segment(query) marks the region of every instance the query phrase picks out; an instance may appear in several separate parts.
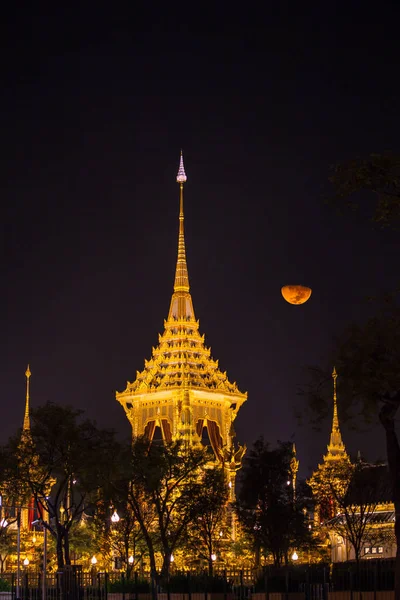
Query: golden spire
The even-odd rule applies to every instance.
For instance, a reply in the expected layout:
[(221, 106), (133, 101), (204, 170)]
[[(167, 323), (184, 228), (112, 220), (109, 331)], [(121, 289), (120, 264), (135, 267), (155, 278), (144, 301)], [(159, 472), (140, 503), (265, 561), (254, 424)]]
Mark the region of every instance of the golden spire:
[(183, 154), (181, 150), (179, 167), (176, 180), (180, 187), (179, 233), (178, 236), (178, 253), (174, 284), (174, 293), (172, 297), (169, 314), (169, 319), (181, 320), (194, 319), (194, 312), (191, 297), (189, 291), (190, 289), (186, 257), (184, 231), (184, 215), (183, 188), (184, 184), (187, 180), (183, 160)]
[(330, 437), (330, 442), (328, 446), (328, 454), (325, 458), (335, 458), (342, 457), (346, 455), (345, 447), (342, 439), (339, 424), (338, 414), (337, 407), (337, 374), (335, 366), (332, 373), (333, 383), (333, 414), (332, 429)]
[(184, 218), (183, 195), (183, 186), (187, 179), (183, 162), (183, 155), (181, 150), (179, 169), (176, 179), (180, 187), (180, 200), (179, 223), (178, 250), (178, 254), (174, 286), (174, 292), (189, 292), (189, 283), (185, 249), (184, 228)]
[(31, 373), (30, 368), (28, 363), (28, 365), (25, 373), (26, 379), (26, 400), (24, 418), (23, 427), (23, 431), (30, 431), (30, 415), (29, 398), (30, 400), (29, 392), (29, 388)]
[(293, 441), (292, 448), (292, 457), (290, 461), (290, 474), (292, 478), (293, 492), (294, 497), (295, 497), (296, 489), (296, 485), (297, 475), (299, 467), (299, 460), (297, 459), (297, 455), (295, 443)]

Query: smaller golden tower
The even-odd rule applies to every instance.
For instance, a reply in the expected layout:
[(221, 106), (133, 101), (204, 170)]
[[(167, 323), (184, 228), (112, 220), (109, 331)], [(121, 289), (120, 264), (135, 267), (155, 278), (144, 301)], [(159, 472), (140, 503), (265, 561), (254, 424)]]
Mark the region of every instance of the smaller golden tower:
[(332, 374), (333, 382), (333, 415), (332, 426), (329, 443), (327, 447), (327, 454), (323, 456), (323, 461), (312, 475), (308, 482), (312, 490), (313, 495), (317, 501), (314, 516), (315, 524), (318, 525), (332, 518), (336, 515), (336, 510), (333, 489), (339, 489), (348, 485), (348, 477), (352, 467), (350, 459), (346, 451), (342, 438), (340, 430), (337, 406), (337, 373), (334, 366)]
[(23, 427), (23, 431), (26, 432), (30, 431), (30, 381), (31, 373), (29, 363), (28, 365), (25, 373), (26, 379), (26, 396), (25, 409)]
[(324, 457), (324, 461), (329, 461), (348, 458), (342, 438), (340, 430), (337, 407), (337, 374), (335, 366), (332, 373), (333, 383), (333, 415), (332, 428), (330, 436), (330, 441), (327, 447), (328, 453)]
[[(21, 444), (29, 443), (31, 439), (30, 426), (30, 381), (31, 373), (29, 363), (25, 372), (26, 382), (25, 409), (24, 413), (23, 426), (21, 437)], [(33, 511), (33, 499), (30, 499), (29, 503), (30, 507), (26, 506), (21, 509), (21, 527), (25, 530), (30, 529)]]

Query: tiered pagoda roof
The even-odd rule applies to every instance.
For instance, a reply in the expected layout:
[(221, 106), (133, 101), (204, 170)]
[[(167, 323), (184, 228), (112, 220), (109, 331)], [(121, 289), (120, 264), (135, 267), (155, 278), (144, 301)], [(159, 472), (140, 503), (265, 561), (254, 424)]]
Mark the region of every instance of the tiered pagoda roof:
[(139, 394), (176, 388), (180, 388), (185, 385), (190, 388), (209, 391), (219, 391), (224, 394), (230, 394), (242, 397), (243, 402), (248, 395), (240, 393), (235, 382), (231, 384), (226, 374), (219, 369), (218, 361), (212, 359), (210, 348), (205, 346), (204, 337), (199, 331), (199, 322), (195, 317), (190, 289), (186, 258), (184, 230), (183, 186), (187, 179), (181, 154), (177, 181), (180, 186), (180, 198), (178, 252), (174, 285), (174, 290), (171, 300), (168, 318), (164, 322), (164, 331), (159, 337), (158, 347), (152, 349), (152, 358), (146, 362), (143, 371), (137, 372), (135, 381), (128, 384), (124, 393)]

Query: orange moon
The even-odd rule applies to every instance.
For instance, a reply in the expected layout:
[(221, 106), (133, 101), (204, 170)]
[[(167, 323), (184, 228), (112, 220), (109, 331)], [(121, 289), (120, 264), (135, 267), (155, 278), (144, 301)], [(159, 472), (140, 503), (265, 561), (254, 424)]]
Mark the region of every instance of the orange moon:
[(281, 292), (284, 299), (289, 303), (295, 305), (299, 305), (303, 304), (308, 301), (310, 297), (312, 292), (311, 288), (305, 286), (299, 285), (286, 285), (281, 288)]

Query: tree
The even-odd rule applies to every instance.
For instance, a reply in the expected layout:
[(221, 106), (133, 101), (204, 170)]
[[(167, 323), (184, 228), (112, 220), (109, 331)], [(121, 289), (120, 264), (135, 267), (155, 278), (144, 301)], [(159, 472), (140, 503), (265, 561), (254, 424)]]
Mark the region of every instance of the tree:
[(115, 482), (115, 488), (118, 493), (123, 486), (127, 487), (127, 502), (139, 525), (148, 550), (153, 582), (158, 579), (155, 556), (158, 548), (162, 550), (163, 558), (162, 577), (168, 579), (172, 553), (182, 541), (187, 532), (189, 526), (199, 515), (208, 493), (202, 482), (202, 470), (211, 461), (211, 455), (204, 449), (187, 448), (184, 443), (179, 441), (168, 444), (149, 444), (146, 437), (137, 439), (127, 450), (127, 456), (119, 462), (129, 467), (125, 470), (124, 479)]
[(359, 461), (354, 465), (347, 461), (342, 461), (325, 463), (324, 468), (316, 471), (313, 477), (313, 488), (319, 504), (328, 498), (333, 500), (335, 511), (333, 518), (322, 524), (329, 530), (333, 531), (351, 544), (353, 548), (358, 570), (361, 557), (362, 548), (367, 538), (371, 538), (377, 530), (373, 526), (373, 517), (379, 504), (388, 498), (387, 480), (385, 467), (367, 465)]
[[(395, 582), (396, 600), (400, 600), (400, 500), (400, 450), (395, 421), (400, 404), (400, 312), (397, 293), (391, 295), (382, 308), (364, 322), (350, 325), (337, 342), (332, 363), (337, 365), (341, 378), (341, 398), (342, 418), (354, 416), (369, 423), (377, 417), (385, 430), (387, 457), (396, 516), (395, 525), (395, 535), (397, 544)], [(373, 219), (385, 226), (396, 227), (400, 216), (400, 156), (394, 153), (372, 154), (367, 159), (356, 159), (336, 166), (330, 179), (335, 191), (334, 203), (346, 201), (349, 206), (358, 207), (354, 200), (367, 203), (369, 192), (375, 203), (372, 208)], [(306, 392), (312, 414), (319, 419), (326, 413), (326, 397), (323, 390), (327, 377), (323, 370), (312, 368), (313, 379)]]
[[(48, 519), (43, 521), (43, 525), (49, 532), (56, 542), (57, 562), (59, 568), (70, 564), (69, 533), (73, 525), (81, 519), (84, 510), (95, 508), (99, 488), (111, 475), (117, 448), (113, 433), (105, 430), (99, 430), (93, 422), (82, 419), (83, 412), (69, 407), (63, 407), (50, 403), (31, 412), (31, 432), (16, 436), (9, 441), (5, 451), (7, 462), (6, 480), (27, 488), (40, 513), (48, 515)], [(14, 492), (14, 502), (18, 506), (21, 499)], [(9, 493), (13, 493), (12, 486)]]
[(364, 202), (369, 197), (364, 195), (360, 198), (360, 192), (370, 192), (376, 198), (376, 203), (372, 210), (373, 220), (385, 226), (393, 226), (400, 219), (400, 155), (389, 153), (373, 154), (363, 159), (359, 158), (335, 165), (330, 179), (335, 191), (335, 204), (345, 201), (347, 205), (356, 209), (360, 200)]
[(15, 550), (16, 544), (16, 539), (15, 530), (10, 528), (10, 524), (7, 520), (3, 520), (3, 524), (0, 527), (0, 573), (4, 572), (7, 559)]
[(97, 551), (101, 553), (106, 560), (109, 561), (114, 558), (124, 566), (127, 579), (131, 578), (132, 570), (136, 568), (143, 556), (145, 551), (145, 545), (142, 532), (140, 526), (127, 501), (127, 487), (119, 490), (119, 493), (107, 498), (104, 497), (98, 502), (97, 509), (91, 521), (91, 527), (96, 543)]
[(304, 506), (303, 499), (296, 496), (293, 486), (293, 478), (291, 468), (293, 457), (293, 445), (289, 443), (278, 443), (277, 447), (273, 449), (261, 438), (255, 442), (253, 448), (245, 458), (240, 478), (241, 487), (238, 495), (237, 508), (239, 519), (248, 536), (252, 539), (258, 556), (261, 549), (272, 554), (275, 566), (280, 566), (283, 562), (287, 563), (290, 551), (304, 547), (308, 547), (311, 543), (311, 536), (303, 510)]
[(209, 575), (213, 576), (213, 562), (221, 543), (221, 535), (223, 528), (227, 528), (227, 512), (229, 492), (223, 467), (216, 467), (212, 469), (206, 469), (203, 474), (202, 481), (205, 490), (207, 490), (207, 494), (202, 496), (199, 500), (198, 511), (198, 516), (194, 520), (189, 528), (188, 545), (191, 551), (195, 551), (198, 556), (206, 560), (208, 564)]
[[(368, 424), (378, 418), (385, 431), (387, 458), (394, 505), (396, 515), (400, 514), (400, 449), (395, 421), (400, 405), (400, 310), (392, 299), (381, 307), (376, 316), (372, 316), (363, 323), (350, 325), (338, 339), (332, 361), (336, 366), (339, 374), (338, 389), (343, 419), (356, 419), (359, 424), (361, 418)], [(312, 410), (317, 419), (323, 417), (326, 411), (327, 401), (324, 384), (329, 378), (323, 370), (313, 368), (313, 379), (307, 389), (303, 391), (309, 399)], [(395, 520), (395, 534), (397, 543), (396, 566), (396, 592), (400, 599), (400, 519)]]

